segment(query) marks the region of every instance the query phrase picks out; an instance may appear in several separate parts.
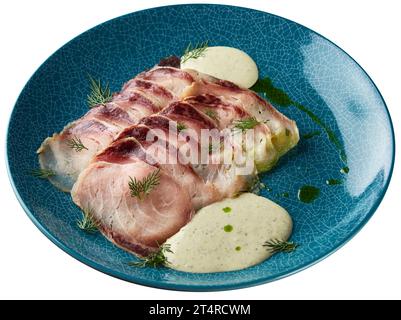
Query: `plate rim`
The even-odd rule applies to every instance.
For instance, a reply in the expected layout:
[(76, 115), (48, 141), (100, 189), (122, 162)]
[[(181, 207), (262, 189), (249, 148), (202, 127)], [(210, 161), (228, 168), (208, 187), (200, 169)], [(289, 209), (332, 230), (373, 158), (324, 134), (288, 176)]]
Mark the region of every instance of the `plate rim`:
[[(15, 101), (13, 108), (9, 117), (6, 131), (5, 156), (7, 174), (16, 197), (26, 214), (33, 223), (49, 240), (66, 253), (80, 262), (96, 270), (115, 278), (136, 284), (154, 288), (171, 290), (201, 292), (205, 292), (231, 290), (245, 288), (268, 283), (290, 276), (313, 266), (336, 252), (356, 236), (372, 217), (383, 200), (392, 178), (394, 168), (396, 152), (396, 142), (393, 122), (387, 105), (380, 91), (372, 79), (363, 67), (349, 54), (335, 43), (319, 33), (297, 22), (269, 12), (261, 10), (240, 6), (210, 3), (201, 3), (191, 4), (182, 4), (159, 6), (134, 11), (102, 22), (82, 32), (67, 42), (45, 59), (29, 78)], [(384, 109), (388, 118), (388, 122), (391, 133), (391, 163), (387, 179), (377, 199), (363, 219), (358, 224), (339, 244), (312, 262), (306, 262), (285, 272), (281, 272), (273, 276), (267, 276), (234, 284), (230, 283), (220, 284), (212, 284), (202, 285), (169, 283), (156, 280), (149, 280), (134, 276), (130, 276), (91, 260), (68, 246), (58, 239), (43, 225), (39, 222), (23, 200), (16, 186), (10, 169), (9, 146), (10, 127), (16, 112), (16, 106), (20, 98), (35, 75), (47, 62), (50, 59), (65, 47), (85, 33), (95, 30), (108, 23), (136, 13), (175, 7), (192, 7), (194, 6), (201, 7), (210, 6), (229, 7), (235, 9), (248, 10), (269, 15), (300, 26), (305, 29), (327, 41), (342, 52), (356, 64), (371, 83), (383, 103)]]

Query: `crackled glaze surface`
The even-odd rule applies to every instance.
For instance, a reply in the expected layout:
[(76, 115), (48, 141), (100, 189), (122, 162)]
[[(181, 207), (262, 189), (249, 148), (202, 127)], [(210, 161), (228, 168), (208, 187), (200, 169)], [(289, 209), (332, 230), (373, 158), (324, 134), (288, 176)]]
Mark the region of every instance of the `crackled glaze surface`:
[[(18, 197), (27, 213), (41, 231), (72, 256), (106, 273), (137, 283), (164, 288), (188, 290), (217, 290), (243, 287), (277, 279), (309, 266), (336, 250), (356, 233), (374, 212), (383, 197), (391, 175), (394, 157), (394, 142), (391, 121), (379, 92), (364, 71), (345, 53), (326, 39), (306, 28), (288, 20), (262, 12), (236, 7), (212, 5), (184, 5), (158, 8), (134, 13), (107, 22), (84, 33), (59, 50), (44, 63), (29, 81), (19, 98), (12, 115), (8, 132), (7, 151), (10, 175)], [(87, 73), (109, 82), (113, 90), (118, 90), (124, 81), (154, 64), (162, 57), (172, 54), (179, 55), (189, 42), (199, 42), (209, 39), (211, 44), (236, 47), (248, 53), (257, 63), (262, 77), (268, 75), (276, 85), (290, 94), (291, 99), (310, 108), (331, 127), (344, 144), (350, 170), (348, 175), (342, 175), (339, 170), (343, 165), (336, 150), (324, 134), (304, 141), (282, 159), (276, 168), (263, 176), (263, 180), (272, 189), (261, 192), (288, 210), (294, 221), (293, 240), (301, 245), (295, 253), (276, 255), (264, 263), (244, 270), (217, 274), (190, 274), (167, 269), (137, 269), (126, 264), (134, 258), (111, 244), (100, 235), (85, 235), (75, 226), (80, 214), (68, 195), (57, 191), (49, 182), (35, 179), (26, 173), (38, 166), (36, 150), (44, 138), (61, 129), (66, 123), (83, 115), (87, 111), (86, 98), (88, 91)], [(320, 129), (304, 114), (292, 106), (279, 109), (297, 122), (302, 135)], [(320, 187), (320, 197), (310, 205), (297, 201), (297, 190), (304, 184)], [(328, 186), (324, 183), (328, 178), (345, 178), (343, 185)]]

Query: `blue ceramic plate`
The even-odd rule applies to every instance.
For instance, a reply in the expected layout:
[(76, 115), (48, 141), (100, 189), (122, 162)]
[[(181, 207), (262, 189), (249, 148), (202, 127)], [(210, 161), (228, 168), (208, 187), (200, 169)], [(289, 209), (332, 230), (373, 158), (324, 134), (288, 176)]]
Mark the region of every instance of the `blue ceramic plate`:
[[(8, 130), (7, 153), (10, 177), (18, 198), (30, 218), (43, 233), (66, 252), (86, 264), (110, 275), (139, 284), (169, 289), (198, 291), (231, 289), (254, 285), (278, 279), (304, 269), (331, 254), (356, 234), (374, 213), (385, 193), (392, 173), (395, 146), (391, 120), (383, 99), (371, 79), (355, 61), (337, 46), (318, 34), (294, 22), (266, 13), (238, 7), (214, 5), (182, 5), (157, 8), (133, 13), (102, 24), (80, 35), (52, 55), (38, 70), (23, 89), (12, 114)], [(118, 91), (122, 84), (139, 72), (156, 64), (160, 58), (173, 54), (180, 55), (189, 42), (197, 43), (208, 39), (212, 45), (232, 46), (244, 50), (257, 62), (261, 77), (269, 76), (275, 87), (282, 89), (290, 95), (291, 103), (286, 107), (275, 106), (298, 123), (302, 135), (319, 130), (320, 135), (301, 140), (298, 146), (283, 158), (275, 169), (263, 176), (263, 181), (272, 189), (264, 189), (262, 194), (277, 202), (290, 212), (294, 220), (293, 240), (302, 245), (292, 254), (279, 254), (259, 265), (240, 271), (211, 274), (190, 274), (167, 269), (134, 268), (126, 264), (134, 259), (131, 255), (117, 248), (100, 235), (86, 235), (75, 226), (81, 214), (68, 195), (55, 189), (49, 182), (36, 179), (28, 174), (30, 170), (38, 167), (36, 152), (43, 139), (62, 129), (64, 125), (87, 112), (88, 74), (109, 82), (113, 90)], [(339, 172), (344, 165), (337, 149), (322, 128), (300, 109), (300, 105), (308, 108), (322, 120), (338, 139), (346, 154), (349, 170), (348, 174)], [(300, 202), (297, 198), (298, 189), (304, 185), (311, 185), (320, 189), (320, 197), (310, 204)], [(327, 179), (340, 179), (342, 185), (326, 185)]]

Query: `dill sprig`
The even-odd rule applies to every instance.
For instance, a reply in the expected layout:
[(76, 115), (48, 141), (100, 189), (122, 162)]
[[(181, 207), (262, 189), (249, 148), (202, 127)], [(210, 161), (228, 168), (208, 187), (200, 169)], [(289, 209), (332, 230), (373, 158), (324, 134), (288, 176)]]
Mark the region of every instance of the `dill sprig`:
[(156, 170), (155, 170), (147, 176), (141, 180), (138, 180), (135, 178), (130, 177), (130, 180), (128, 184), (131, 191), (131, 196), (133, 197), (137, 197), (141, 200), (143, 196), (145, 196), (149, 194), (160, 182), (160, 168)]
[(298, 246), (299, 248), (299, 245), (293, 242), (284, 241), (276, 240), (278, 239), (273, 239), (269, 241), (266, 241), (264, 245), (262, 246), (266, 247), (274, 253), (282, 252), (289, 253), (295, 251)]
[(82, 219), (77, 221), (77, 226), (82, 230), (88, 233), (96, 233), (98, 230), (99, 225), (97, 221), (94, 218), (92, 212), (88, 209), (84, 209), (82, 213)]
[(212, 119), (215, 120), (219, 119), (218, 118), (218, 116), (216, 111), (210, 109), (206, 109), (204, 113)]
[(131, 266), (140, 267), (159, 267), (168, 265), (169, 263), (167, 259), (166, 254), (167, 252), (172, 253), (170, 246), (170, 244), (165, 244), (160, 246), (159, 247), (157, 251), (150, 254), (146, 257), (140, 261), (127, 263)]
[(48, 169), (33, 169), (35, 170), (31, 170), (30, 174), (34, 177), (42, 179), (47, 179), (47, 178), (55, 176), (57, 174), (53, 171)]
[(70, 139), (66, 142), (69, 147), (73, 149), (77, 152), (80, 152), (85, 149), (88, 150), (88, 148), (82, 143), (81, 139), (80, 139), (75, 136), (74, 137)]
[(198, 43), (194, 46), (192, 46), (192, 43), (189, 43), (184, 52), (184, 53), (181, 58), (181, 63), (184, 63), (190, 59), (196, 59), (204, 56), (204, 54), (208, 47), (208, 41), (203, 41), (205, 42)]
[(100, 104), (104, 104), (111, 101), (112, 97), (112, 94), (108, 82), (103, 88), (101, 81), (99, 80), (94, 79), (93, 77), (89, 76), (90, 82), (90, 93), (87, 97), (87, 100), (89, 108), (91, 108), (95, 106)]
[(247, 192), (255, 193), (253, 194), (259, 195), (263, 189), (264, 190), (271, 191), (271, 188), (264, 183), (260, 180), (259, 176), (256, 176), (250, 181), (249, 186), (249, 191)]
[(212, 153), (217, 152), (215, 151), (221, 150), (224, 146), (224, 141), (221, 140), (217, 143), (212, 142), (214, 141), (210, 141), (208, 147), (209, 154)]
[(249, 129), (253, 129), (256, 126), (261, 123), (255, 117), (252, 117), (243, 119), (240, 120), (236, 120), (233, 122), (234, 126), (234, 128), (243, 131), (245, 131)]
[(186, 125), (182, 123), (178, 122), (177, 125), (177, 129), (178, 133), (186, 129), (187, 129)]
[(208, 149), (209, 154), (210, 154), (214, 152), (214, 146), (212, 142), (209, 142)]

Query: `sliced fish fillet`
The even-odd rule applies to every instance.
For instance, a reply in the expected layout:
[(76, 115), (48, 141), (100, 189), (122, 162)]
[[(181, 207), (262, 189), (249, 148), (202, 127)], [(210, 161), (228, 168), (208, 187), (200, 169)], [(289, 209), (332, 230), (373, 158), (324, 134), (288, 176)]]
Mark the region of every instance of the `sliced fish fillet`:
[(160, 173), (160, 184), (153, 189), (148, 195), (141, 199), (131, 196), (128, 186), (131, 177), (141, 180), (159, 168), (150, 164), (144, 158), (144, 150), (134, 138), (125, 138), (107, 149), (97, 157), (94, 161), (79, 177), (72, 191), (73, 200), (80, 207), (90, 211), (95, 220), (99, 222), (100, 229), (105, 236), (118, 246), (142, 256), (146, 255), (153, 251), (169, 237), (174, 234), (189, 221), (194, 212), (189, 193), (182, 185), (179, 175), (175, 176), (162, 169)]
[[(248, 189), (257, 172), (268, 170), (274, 165), (279, 157), (297, 143), (299, 136), (295, 122), (287, 118), (276, 110), (269, 104), (248, 90), (240, 88), (235, 85), (189, 71), (195, 81), (191, 85), (184, 88), (180, 101), (176, 101), (156, 114), (144, 118), (137, 124), (124, 129), (110, 146), (101, 152), (81, 174), (72, 192), (74, 202), (82, 208), (89, 208), (101, 226), (101, 231), (112, 241), (124, 249), (140, 256), (144, 256), (156, 250), (170, 235), (175, 233), (190, 220), (196, 210), (211, 203), (237, 194)], [(203, 129), (214, 130), (220, 133), (225, 130), (236, 132), (236, 122), (254, 117), (259, 121), (254, 128), (254, 148), (244, 150), (244, 140), (236, 141), (234, 132), (224, 143), (228, 143), (228, 148), (207, 151), (210, 156), (205, 164), (199, 155), (191, 162), (166, 163), (166, 154), (173, 150), (177, 161), (182, 156), (189, 141), (185, 132), (191, 131), (195, 132), (195, 138), (189, 148), (201, 152), (204, 147), (199, 137)], [(130, 177), (141, 180), (156, 168), (160, 170), (162, 179), (159, 186), (141, 201), (130, 194), (128, 183)], [(252, 156), (255, 166), (248, 174), (238, 175), (237, 165), (218, 162), (225, 155), (226, 149), (230, 149), (234, 154), (242, 152), (247, 156)], [(159, 152), (154, 153), (154, 142), (158, 142)], [(171, 134), (171, 128), (175, 128), (174, 135)], [(169, 220), (162, 223), (164, 217)]]
[[(40, 165), (42, 169), (50, 170), (56, 174), (48, 179), (58, 188), (66, 192), (70, 191), (82, 170), (86, 168), (95, 155), (109, 145), (123, 129), (139, 122), (142, 118), (158, 112), (181, 95), (183, 90), (193, 82), (192, 76), (187, 72), (171, 67), (156, 67), (148, 71), (143, 72), (133, 79), (127, 82), (119, 93), (114, 95), (112, 101), (103, 105), (99, 105), (93, 108), (82, 117), (66, 126), (61, 133), (57, 133), (46, 139), (38, 150)], [(85, 148), (78, 152), (69, 146), (73, 139), (82, 143)]]
[(248, 89), (242, 88), (230, 82), (217, 79), (207, 75), (202, 74), (193, 70), (186, 70), (199, 80), (194, 82), (182, 92), (182, 97), (195, 96), (208, 94), (216, 96), (228, 103), (242, 107), (249, 115), (266, 124), (269, 128), (272, 134), (272, 142), (280, 157), (284, 154), (298, 143), (299, 139), (299, 132), (295, 122), (291, 120), (277, 110), (269, 103), (260, 97), (254, 92)]

